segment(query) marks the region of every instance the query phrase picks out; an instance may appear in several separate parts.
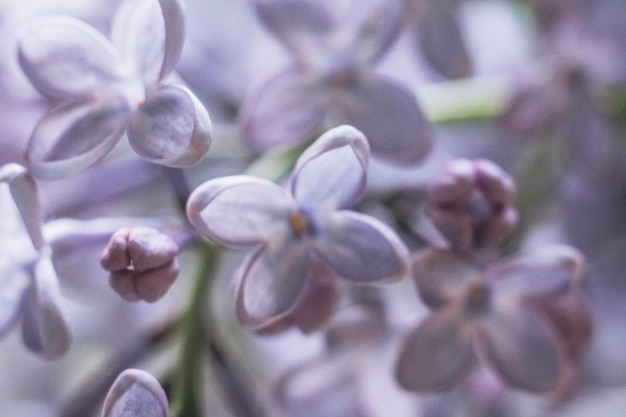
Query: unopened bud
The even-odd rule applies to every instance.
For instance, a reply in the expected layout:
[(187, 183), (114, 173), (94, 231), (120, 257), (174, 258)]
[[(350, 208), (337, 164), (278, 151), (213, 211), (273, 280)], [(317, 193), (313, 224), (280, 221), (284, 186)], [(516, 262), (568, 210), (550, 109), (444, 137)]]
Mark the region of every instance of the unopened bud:
[(123, 228), (117, 231), (111, 238), (101, 257), (101, 264), (103, 268), (111, 272), (110, 283), (114, 290), (128, 301), (144, 300), (150, 302), (154, 302), (163, 296), (177, 278), (179, 270), (179, 264), (177, 259), (178, 247), (170, 237), (152, 228), (140, 226), (132, 228)]

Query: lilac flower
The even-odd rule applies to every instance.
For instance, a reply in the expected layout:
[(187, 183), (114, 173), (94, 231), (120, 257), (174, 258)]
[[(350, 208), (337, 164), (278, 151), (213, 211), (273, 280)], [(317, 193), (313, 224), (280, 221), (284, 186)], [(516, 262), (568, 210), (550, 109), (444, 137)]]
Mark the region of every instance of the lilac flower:
[(430, 149), (431, 135), (430, 127), (421, 111), (414, 95), (395, 82), (375, 74), (370, 70), (397, 37), (404, 9), (403, 2), (398, 0), (386, 1), (378, 0), (358, 1), (354, 0), (340, 6), (336, 3), (310, 0), (255, 0), (254, 4), (259, 16), (273, 35), (287, 48), (294, 58), (293, 65), (271, 78), (245, 103), (241, 119), (242, 126), (251, 145), (258, 150), (280, 147), (303, 141), (323, 129), (328, 119), (353, 125), (364, 132), (370, 142), (374, 156), (402, 162), (411, 162), (421, 159)]
[(103, 253), (101, 259), (101, 266), (111, 273), (109, 281), (114, 290), (123, 298), (129, 301), (137, 301), (141, 299), (150, 302), (156, 301), (164, 295), (176, 279), (179, 271), (179, 265), (177, 256), (178, 247), (170, 237), (149, 227), (138, 226), (133, 228), (123, 228), (114, 233)]
[(454, 250), (472, 250), (497, 246), (508, 236), (517, 224), (518, 214), (512, 203), (515, 196), (516, 188), (512, 178), (498, 166), (487, 160), (476, 160), (458, 159), (450, 164), (443, 173), (432, 182), (428, 189), (428, 214), (433, 224)]
[(531, 255), (482, 267), (467, 255), (446, 250), (429, 248), (415, 255), (413, 266), (413, 274), (422, 300), (434, 310), (433, 314), (407, 336), (397, 363), (396, 374), (401, 385), (407, 389), (417, 391), (450, 388), (467, 375), (479, 361), (486, 361), (509, 386), (535, 392), (545, 392), (555, 388), (563, 376), (566, 353), (564, 343), (550, 318), (533, 304), (540, 302), (546, 303), (566, 294), (581, 273), (583, 259), (579, 252), (567, 246), (556, 246), (544, 249), (539, 255)]
[(389, 227), (372, 217), (344, 209), (354, 203), (364, 191), (369, 154), (369, 146), (364, 135), (351, 126), (340, 126), (325, 133), (300, 156), (291, 177), (288, 191), (269, 181), (244, 175), (219, 178), (208, 181), (197, 188), (189, 198), (187, 212), (192, 225), (203, 235), (221, 244), (234, 247), (256, 247), (255, 251), (247, 258), (240, 271), (236, 296), (237, 312), (242, 323), (249, 328), (258, 329), (269, 326), (289, 314), (310, 285), (312, 263), (319, 260), (348, 281), (364, 284), (395, 280), (404, 276), (408, 269), (408, 252), (403, 243)]
[(19, 42), (19, 60), (24, 73), (40, 92), (59, 104), (46, 113), (36, 126), (28, 143), (27, 156), (31, 171), (39, 177), (46, 179), (62, 178), (84, 170), (104, 157), (125, 133), (136, 154), (149, 161), (172, 167), (186, 167), (198, 162), (207, 151), (211, 140), (211, 121), (206, 111), (195, 96), (186, 88), (180, 85), (167, 83), (166, 78), (173, 71), (182, 49), (185, 30), (184, 8), (181, 0), (129, 0), (122, 4), (113, 21), (110, 41), (89, 25), (70, 17), (47, 17), (33, 23), (24, 33)]
[(24, 168), (16, 164), (9, 164), (0, 168), (0, 285), (2, 289), (0, 293), (0, 337), (5, 336), (20, 319), (23, 341), (28, 349), (47, 359), (55, 359), (65, 354), (69, 348), (71, 339), (65, 310), (62, 304), (58, 280), (50, 257), (51, 251), (43, 238), (37, 188), (33, 179)]
[(137, 369), (126, 369), (117, 377), (106, 396), (103, 407), (102, 417), (122, 417), (126, 416), (143, 417), (169, 417), (168, 404), (168, 400), (165, 392), (155, 377), (149, 373), (145, 371)]

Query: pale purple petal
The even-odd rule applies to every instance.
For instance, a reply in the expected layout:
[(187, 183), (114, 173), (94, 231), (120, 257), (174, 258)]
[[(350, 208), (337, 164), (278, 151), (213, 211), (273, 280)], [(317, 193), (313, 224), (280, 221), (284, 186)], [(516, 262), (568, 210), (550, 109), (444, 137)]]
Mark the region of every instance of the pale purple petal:
[(310, 272), (310, 260), (308, 248), (304, 245), (300, 244), (285, 236), (283, 242), (276, 242), (262, 247), (250, 255), (242, 266), (237, 280), (236, 299), (236, 311), (241, 324), (250, 329), (261, 329), (267, 327), (280, 320), (294, 308), (306, 287)]
[(164, 57), (159, 79), (163, 79), (174, 70), (182, 53), (186, 32), (186, 8), (183, 0), (159, 0), (165, 25), (165, 48)]
[(413, 258), (412, 271), (415, 282), (421, 298), (428, 305), (436, 308), (461, 299), (472, 284), (484, 281), (481, 272), (477, 267), (475, 261), (469, 257), (460, 253), (442, 249), (428, 248), (416, 253)]
[(104, 401), (102, 417), (121, 417), (125, 416), (144, 417), (166, 417), (169, 415), (168, 410), (168, 400), (165, 392), (155, 377), (145, 371), (136, 369), (127, 369), (118, 376), (112, 385)]
[(259, 16), (268, 29), (291, 51), (297, 55), (306, 55), (306, 49), (333, 27), (334, 22), (331, 15), (321, 2), (314, 0), (254, 0), (253, 2)]
[(372, 64), (379, 60), (397, 38), (401, 31), (405, 8), (404, 2), (400, 0), (353, 0), (345, 14), (345, 18), (341, 23), (338, 30), (352, 33), (353, 41), (350, 52), (357, 55), (357, 61), (363, 64)]
[(181, 2), (177, 0), (131, 0), (123, 2), (118, 11), (113, 22), (111, 37), (126, 63), (136, 74), (140, 75), (147, 85), (151, 86), (155, 85), (173, 70), (181, 54), (185, 32), (185, 23), (184, 8)]
[(325, 263), (341, 276), (353, 282), (360, 283), (368, 283), (398, 280), (406, 276), (409, 270), (409, 253), (406, 247), (393, 230), (380, 221), (370, 216), (350, 211), (338, 211), (329, 215), (320, 227), (319, 235), (315, 237), (314, 244), (315, 251)]
[(345, 208), (353, 204), (361, 195), (365, 189), (369, 155), (369, 146), (366, 138), (361, 132), (350, 126), (345, 125), (331, 129), (324, 134), (303, 153), (296, 163), (291, 179), (291, 190), (298, 204), (308, 207), (323, 207), (327, 209)]
[(288, 218), (292, 204), (291, 199), (284, 189), (271, 182), (249, 176), (230, 176), (208, 181), (196, 188), (189, 197), (187, 205), (187, 215), (191, 223), (199, 233), (219, 243), (230, 246), (249, 246), (265, 242), (277, 232), (284, 233), (288, 230)]
[(192, 92), (183, 86), (175, 85), (170, 85), (161, 88), (148, 98), (132, 116), (128, 128), (128, 136), (129, 142), (137, 154), (146, 160), (163, 165), (182, 168), (191, 166), (197, 163), (204, 157), (210, 146), (212, 136), (212, 126), (210, 118), (206, 110)]
[(415, 95), (396, 82), (382, 77), (378, 76), (374, 78), (364, 78), (361, 82), (353, 84), (350, 90), (346, 93), (341, 115), (346, 123), (353, 125), (364, 133), (369, 142), (374, 156), (399, 162), (411, 163), (420, 160), (430, 151), (432, 139), (432, 129), (419, 106)]
[(554, 245), (543, 248), (541, 251), (498, 264), (493, 264), (489, 270), (489, 274), (493, 279), (493, 286), (500, 292), (505, 292), (515, 297), (530, 299), (553, 297), (565, 293), (580, 277), (584, 264), (584, 256), (579, 251), (572, 247), (564, 245)]
[(399, 355), (395, 370), (398, 381), (403, 388), (412, 391), (439, 390), (452, 388), (464, 377), (468, 374), (476, 362), (476, 358), (473, 347), (475, 323), (464, 318), (461, 310), (455, 306), (439, 312), (429, 317), (415, 330), (407, 335)]
[[(39, 194), (39, 190), (34, 179), (23, 166), (15, 163), (11, 163), (0, 167), (0, 182), (7, 182), (13, 199), (32, 242), (33, 246), (36, 250), (42, 249), (45, 244), (42, 228), (43, 220), (41, 209)], [(7, 211), (2, 211), (4, 217), (10, 215)]]
[(537, 392), (545, 392), (554, 387), (558, 380), (561, 370), (562, 353), (560, 344), (551, 328), (532, 311), (521, 308), (512, 308), (508, 306), (499, 308), (497, 312), (489, 317), (481, 328), (481, 341), (486, 357), (495, 368), (504, 381), (514, 387)]
[(430, 65), (445, 78), (455, 79), (469, 76), (472, 70), (472, 66), (455, 12), (455, 6), (451, 1), (445, 0), (427, 1), (421, 3), (422, 9), (419, 17), (415, 22), (416, 33), (421, 46), (421, 50)]
[(327, 102), (311, 77), (296, 70), (289, 70), (275, 76), (264, 84), (250, 99), (245, 105), (242, 111), (241, 123), (246, 137), (252, 147), (258, 150), (286, 147), (295, 144), (300, 143), (311, 136), (320, 128), (327, 113)]
[(35, 266), (33, 272), (33, 282), (27, 293), (22, 309), (22, 334), (25, 345), (30, 349), (46, 359), (56, 359), (62, 357), (69, 350), (72, 338), (70, 332), (67, 316), (64, 308), (61, 304), (61, 296), (59, 284), (51, 260), (46, 257), (42, 257)]
[(28, 288), (29, 280), (25, 274), (18, 270), (8, 271), (5, 264), (11, 261), (0, 256), (0, 288), (3, 288), (0, 292), (0, 338), (4, 337), (13, 327), (17, 320), (20, 309), (25, 292)]
[(95, 91), (120, 80), (128, 74), (120, 58), (108, 40), (93, 28), (79, 20), (67, 17), (53, 17), (34, 22), (21, 38), (19, 42), (19, 61), (24, 72), (36, 88), (43, 94), (53, 99), (84, 98), (93, 95)]
[(30, 171), (37, 177), (48, 180), (64, 178), (82, 171), (103, 158), (116, 144), (122, 136), (128, 116), (128, 109), (124, 103), (91, 102), (64, 104), (50, 110), (37, 124), (28, 144), (27, 157)]

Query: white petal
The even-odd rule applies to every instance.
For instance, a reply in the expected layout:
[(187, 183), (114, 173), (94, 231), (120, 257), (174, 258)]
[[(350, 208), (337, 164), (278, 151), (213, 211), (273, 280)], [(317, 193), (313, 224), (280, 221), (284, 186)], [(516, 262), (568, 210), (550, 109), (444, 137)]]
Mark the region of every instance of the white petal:
[(54, 99), (83, 98), (94, 95), (96, 90), (119, 80), (128, 75), (127, 71), (117, 53), (107, 39), (95, 29), (79, 20), (67, 17), (50, 17), (34, 22), (25, 32), (19, 42), (19, 60), (23, 70), (35, 87), (45, 95)]
[(143, 158), (155, 163), (172, 167), (189, 167), (199, 162), (204, 156), (208, 150), (211, 142), (212, 124), (207, 111), (191, 91), (184, 87), (176, 85), (170, 85), (162, 88), (148, 98), (144, 104), (132, 115), (128, 128), (128, 139), (134, 150)]
[(249, 246), (261, 243), (268, 240), (278, 231), (285, 232), (288, 227), (288, 215), (291, 209), (291, 199), (285, 190), (268, 181), (248, 176), (230, 176), (208, 181), (196, 188), (190, 196), (187, 205), (187, 214), (191, 223), (199, 233), (221, 244), (232, 246)]
[(304, 292), (310, 272), (310, 261), (308, 249), (305, 245), (298, 244), (290, 239), (286, 238), (282, 243), (262, 247), (249, 256), (241, 269), (237, 281), (236, 304), (237, 314), (242, 325), (252, 329), (264, 328), (281, 319), (293, 309)]
[(89, 102), (65, 104), (52, 109), (39, 121), (28, 143), (27, 156), (30, 171), (39, 178), (49, 180), (63, 178), (81, 172), (101, 159), (112, 149), (122, 136), (128, 115), (128, 109), (124, 103)]
[(345, 125), (331, 129), (324, 134), (301, 155), (296, 164), (291, 179), (291, 186), (292, 192), (299, 205), (313, 207), (323, 207), (327, 209), (345, 208), (354, 203), (361, 195), (365, 188), (369, 154), (369, 146), (366, 138), (361, 132), (350, 126)]
[(407, 276), (409, 269), (409, 253), (406, 247), (393, 230), (375, 218), (359, 213), (347, 211), (340, 211), (332, 214), (320, 228), (319, 234), (314, 241), (314, 248), (322, 260), (341, 276), (354, 282), (363, 283), (368, 283), (398, 280)]
[(121, 417), (125, 416), (142, 417), (166, 417), (169, 415), (168, 410), (168, 400), (165, 392), (155, 377), (145, 371), (137, 369), (127, 369), (117, 377), (106, 396), (103, 407), (102, 417)]

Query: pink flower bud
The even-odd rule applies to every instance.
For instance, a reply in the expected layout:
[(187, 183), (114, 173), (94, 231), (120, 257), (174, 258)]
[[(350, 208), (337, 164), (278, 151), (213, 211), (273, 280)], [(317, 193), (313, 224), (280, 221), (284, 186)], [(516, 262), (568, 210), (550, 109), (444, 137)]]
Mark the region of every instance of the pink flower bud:
[(126, 300), (133, 301), (144, 300), (150, 302), (156, 301), (164, 295), (178, 276), (179, 266), (177, 257), (178, 247), (170, 237), (152, 228), (139, 226), (132, 228), (123, 228), (117, 231), (111, 238), (101, 257), (101, 264), (104, 269), (111, 272), (110, 281), (112, 288)]
[(475, 160), (461, 159), (453, 162), (441, 176), (432, 183), (428, 191), (429, 200), (428, 213), (433, 224), (454, 249), (469, 250), (493, 246), (501, 243), (511, 232), (517, 223), (518, 215), (511, 203), (515, 195), (515, 185), (511, 177), (495, 164), (486, 160)]

